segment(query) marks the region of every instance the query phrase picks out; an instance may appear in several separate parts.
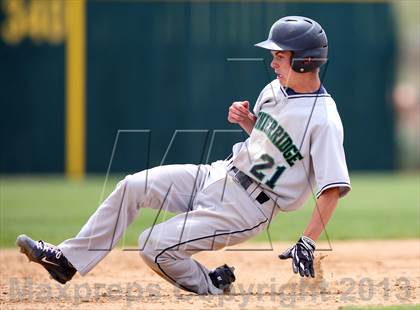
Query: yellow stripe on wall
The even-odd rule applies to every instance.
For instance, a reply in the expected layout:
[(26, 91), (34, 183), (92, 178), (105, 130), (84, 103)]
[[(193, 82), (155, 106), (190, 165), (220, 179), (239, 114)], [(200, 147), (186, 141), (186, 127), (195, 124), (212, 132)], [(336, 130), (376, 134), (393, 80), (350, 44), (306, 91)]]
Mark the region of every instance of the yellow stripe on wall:
[(66, 48), (66, 101), (65, 116), (66, 122), (65, 131), (66, 141), (65, 162), (66, 176), (72, 179), (81, 179), (85, 173), (85, 13), (86, 5), (85, 0), (74, 0), (70, 1), (65, 1), (65, 14), (67, 31)]

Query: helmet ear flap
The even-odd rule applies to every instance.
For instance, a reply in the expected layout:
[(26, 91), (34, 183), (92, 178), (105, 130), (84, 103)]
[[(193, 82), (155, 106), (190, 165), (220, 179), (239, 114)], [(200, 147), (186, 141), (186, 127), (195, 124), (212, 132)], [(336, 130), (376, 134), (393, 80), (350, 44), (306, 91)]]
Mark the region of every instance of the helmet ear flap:
[(326, 59), (327, 51), (327, 47), (322, 47), (324, 48), (315, 49), (304, 51), (298, 51), (294, 52), (292, 60), (292, 65), (291, 63), (292, 68), (295, 72), (302, 73), (310, 72), (321, 66), (323, 64), (327, 62), (327, 57)]
[[(310, 57), (304, 58), (303, 60), (300, 56), (299, 58), (299, 53), (294, 51), (291, 51), (292, 53), (290, 60), (290, 64), (292, 68), (292, 70), (296, 72), (301, 73), (307, 72), (305, 68), (306, 67), (310, 64)], [(295, 55), (298, 54), (298, 56)]]
[(292, 54), (291, 63), (292, 70), (299, 73), (303, 73), (307, 72), (312, 71), (312, 70), (314, 66), (312, 58), (307, 56), (301, 55), (297, 52), (293, 52)]

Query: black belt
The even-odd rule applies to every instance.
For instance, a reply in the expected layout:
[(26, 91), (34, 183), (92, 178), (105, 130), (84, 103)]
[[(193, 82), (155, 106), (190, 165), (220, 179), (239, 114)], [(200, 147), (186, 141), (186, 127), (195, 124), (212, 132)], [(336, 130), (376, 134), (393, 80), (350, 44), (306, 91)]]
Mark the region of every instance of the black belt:
[[(247, 190), (252, 183), (256, 183), (255, 181), (244, 173), (234, 166), (230, 169), (235, 173), (235, 177), (241, 186), (246, 190)], [(261, 191), (261, 192), (256, 198), (256, 199), (260, 204), (264, 204), (266, 202), (270, 199), (268, 195), (263, 192), (265, 191)]]

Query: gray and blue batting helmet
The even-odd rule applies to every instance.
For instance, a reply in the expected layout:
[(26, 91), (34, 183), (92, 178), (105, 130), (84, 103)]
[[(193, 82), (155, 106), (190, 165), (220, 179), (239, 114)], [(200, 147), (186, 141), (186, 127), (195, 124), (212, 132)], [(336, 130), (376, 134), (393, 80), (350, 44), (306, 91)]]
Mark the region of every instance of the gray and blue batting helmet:
[(262, 42), (255, 44), (255, 46), (275, 51), (293, 51), (292, 68), (294, 71), (302, 73), (307, 72), (319, 67), (327, 61), (328, 49), (328, 42), (326, 34), (322, 27), (315, 21), (309, 18), (300, 16), (288, 16), (280, 19), (273, 24), (269, 33), (268, 39)]

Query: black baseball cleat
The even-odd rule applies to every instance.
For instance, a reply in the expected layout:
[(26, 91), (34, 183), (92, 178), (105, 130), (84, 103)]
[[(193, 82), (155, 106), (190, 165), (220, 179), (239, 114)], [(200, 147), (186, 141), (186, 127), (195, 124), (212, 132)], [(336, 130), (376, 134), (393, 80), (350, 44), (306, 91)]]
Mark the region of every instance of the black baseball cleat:
[(35, 241), (25, 235), (21, 235), (17, 237), (16, 243), (20, 248), (20, 252), (24, 253), (29, 259), (29, 260), (40, 264), (48, 271), (52, 278), (59, 282), (59, 283), (64, 284), (68, 281), (72, 279), (77, 270), (73, 267), (72, 267), (59, 248), (53, 245), (47, 243), (43, 241)]
[(225, 264), (222, 266), (218, 267), (209, 273), (209, 276), (214, 286), (224, 291), (224, 293), (229, 293), (231, 288), (231, 283), (233, 283), (236, 279), (234, 273), (233, 273), (235, 269), (234, 267), (229, 267), (229, 266)]

